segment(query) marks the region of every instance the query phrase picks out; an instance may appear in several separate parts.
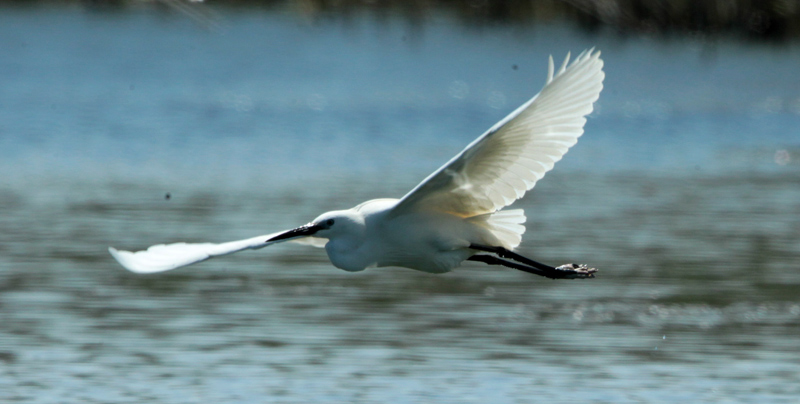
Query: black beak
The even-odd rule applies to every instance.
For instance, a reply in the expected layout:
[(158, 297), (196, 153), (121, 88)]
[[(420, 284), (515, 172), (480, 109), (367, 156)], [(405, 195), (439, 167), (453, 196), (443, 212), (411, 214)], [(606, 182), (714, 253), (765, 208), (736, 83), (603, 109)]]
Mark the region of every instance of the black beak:
[(267, 242), (271, 242), (290, 239), (300, 237), (306, 236), (310, 236), (323, 229), (325, 227), (316, 223), (309, 223), (299, 227), (282, 233), (267, 240)]

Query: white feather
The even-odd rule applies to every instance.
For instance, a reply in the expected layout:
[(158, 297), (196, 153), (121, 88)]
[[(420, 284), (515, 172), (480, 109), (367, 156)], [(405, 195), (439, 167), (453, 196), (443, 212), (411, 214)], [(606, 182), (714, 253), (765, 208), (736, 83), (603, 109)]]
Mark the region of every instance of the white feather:
[(136, 273), (153, 273), (166, 271), (196, 263), (215, 257), (229, 254), (248, 249), (258, 249), (287, 240), (268, 242), (266, 241), (282, 232), (218, 244), (210, 243), (186, 243), (162, 244), (154, 245), (145, 250), (134, 252), (119, 250), (112, 247), (108, 249), (112, 256), (125, 268)]
[(600, 53), (590, 50), (582, 53), (573, 63), (568, 65), (569, 55), (555, 74), (551, 57), (549, 62), (547, 82), (541, 92), (495, 125), (402, 198), (393, 211), (400, 213), (422, 210), (435, 210), (467, 217), (496, 212), (521, 197), (537, 183), (582, 135), (585, 118), (593, 109), (592, 103), (597, 100), (603, 87), (604, 72)]

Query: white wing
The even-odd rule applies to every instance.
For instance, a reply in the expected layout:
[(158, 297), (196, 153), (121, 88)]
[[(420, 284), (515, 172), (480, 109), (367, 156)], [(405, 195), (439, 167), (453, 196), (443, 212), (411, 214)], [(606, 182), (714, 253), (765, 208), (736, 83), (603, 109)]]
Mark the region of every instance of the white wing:
[[(268, 242), (266, 241), (284, 232), (270, 234), (236, 241), (217, 244), (211, 243), (176, 243), (167, 245), (161, 244), (152, 246), (145, 250), (134, 252), (118, 250), (109, 246), (109, 252), (124, 268), (136, 273), (155, 273), (174, 269), (196, 263), (215, 257), (229, 254), (248, 249), (259, 249), (269, 245), (289, 240), (283, 240)], [(306, 241), (302, 238), (292, 239), (293, 241), (308, 245), (323, 246), (326, 239), (312, 238), (316, 240)]]
[(568, 67), (569, 55), (555, 75), (551, 56), (547, 81), (541, 92), (495, 125), (469, 145), (460, 153), (403, 197), (394, 210), (395, 213), (429, 209), (447, 212), (467, 217), (494, 212), (522, 197), (577, 141), (582, 134), (586, 116), (593, 110), (592, 104), (598, 99), (605, 78), (600, 52), (585, 51)]

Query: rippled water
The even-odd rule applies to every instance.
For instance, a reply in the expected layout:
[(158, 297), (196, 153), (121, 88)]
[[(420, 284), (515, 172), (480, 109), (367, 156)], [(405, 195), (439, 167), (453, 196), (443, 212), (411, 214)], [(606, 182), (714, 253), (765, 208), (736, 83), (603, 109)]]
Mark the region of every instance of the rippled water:
[[(546, 402), (794, 402), (800, 394), (800, 273), (797, 262), (800, 255), (800, 84), (795, 77), (800, 58), (798, 46), (760, 47), (724, 42), (624, 40), (608, 33), (586, 34), (558, 25), (529, 29), (493, 27), (473, 31), (436, 16), (415, 27), (393, 17), (313, 23), (280, 11), (219, 12), (219, 28), (209, 30), (182, 16), (143, 12), (95, 13), (72, 9), (7, 9), (0, 13), (0, 371), (0, 401), (49, 403), (362, 402), (523, 403)], [(554, 281), (474, 264), (441, 276), (400, 269), (381, 269), (352, 274), (332, 268), (321, 250), (285, 245), (223, 258), (164, 274), (140, 277), (123, 271), (106, 252), (108, 244), (131, 250), (169, 241), (226, 241), (293, 227), (326, 210), (345, 208), (370, 198), (400, 196), (542, 85), (547, 57), (596, 45), (603, 50), (608, 78), (597, 110), (589, 120), (585, 137), (518, 206), (526, 209), (530, 222), (520, 251), (549, 263), (584, 262), (602, 268), (597, 280)]]

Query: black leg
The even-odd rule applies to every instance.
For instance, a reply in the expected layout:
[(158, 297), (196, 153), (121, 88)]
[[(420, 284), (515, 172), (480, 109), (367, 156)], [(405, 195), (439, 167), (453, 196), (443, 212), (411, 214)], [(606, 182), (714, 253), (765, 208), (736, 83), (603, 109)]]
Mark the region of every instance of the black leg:
[[(551, 272), (542, 270), (499, 258), (494, 256), (482, 254), (477, 254), (466, 259), (468, 260), (482, 262), (491, 265), (500, 265), (537, 275), (547, 277), (553, 279), (557, 279)], [(552, 271), (555, 271), (554, 267)]]
[(594, 274), (598, 270), (582, 265), (566, 264), (556, 268), (530, 259), (513, 252), (502, 247), (496, 247), (473, 244), (469, 247), (475, 250), (488, 252), (496, 254), (500, 257), (513, 260), (518, 262), (514, 262), (487, 255), (475, 255), (467, 259), (469, 260), (483, 262), (490, 265), (500, 265), (524, 271), (530, 273), (554, 279), (594, 278)]
[(471, 249), (493, 253), (503, 258), (507, 258), (544, 271), (551, 271), (556, 269), (548, 265), (543, 264), (520, 255), (502, 247), (495, 247), (473, 244), (469, 245)]

